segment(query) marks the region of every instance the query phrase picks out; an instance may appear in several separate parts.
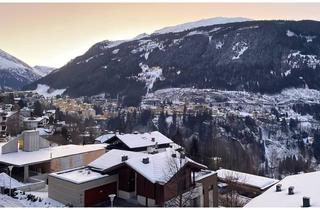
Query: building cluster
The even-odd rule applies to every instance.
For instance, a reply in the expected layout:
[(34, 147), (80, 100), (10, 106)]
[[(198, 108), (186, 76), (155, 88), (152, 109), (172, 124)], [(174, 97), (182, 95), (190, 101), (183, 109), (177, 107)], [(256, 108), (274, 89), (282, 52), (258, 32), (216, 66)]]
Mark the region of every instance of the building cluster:
[(98, 206), (109, 205), (109, 196), (116, 196), (115, 204), (122, 206), (130, 205), (139, 206), (218, 206), (217, 185), (217, 172), (209, 170), (206, 166), (196, 162), (186, 156), (182, 148), (157, 131), (149, 133), (140, 134), (136, 133), (132, 134), (115, 135), (105, 141), (107, 143), (100, 143), (85, 145), (53, 145), (47, 140), (41, 137), (38, 130), (25, 130), (15, 138), (11, 138), (6, 142), (1, 143), (0, 166), (4, 171), (8, 166), (13, 166), (12, 177), (24, 183), (17, 189), (31, 191), (44, 187), (48, 182), (48, 197), (68, 206)]
[[(156, 115), (164, 111), (169, 115), (174, 114), (193, 113), (200, 110), (209, 110), (217, 119), (232, 115), (273, 120), (274, 116), (267, 112), (256, 112), (253, 107), (251, 113), (244, 112), (237, 103), (223, 103), (211, 104), (197, 95), (189, 103), (162, 101), (155, 99), (144, 100), (140, 108), (130, 107), (126, 108), (120, 107), (116, 100), (108, 100), (103, 95), (84, 99), (55, 98), (48, 100), (36, 94), (29, 93), (16, 93), (12, 99), (12, 103), (2, 103), (0, 110), (0, 172), (9, 174), (14, 185), (4, 182), (0, 186), (6, 188), (14, 188), (22, 191), (31, 192), (38, 190), (47, 191), (48, 197), (66, 206), (82, 207), (103, 206), (117, 206), (127, 207), (131, 206), (164, 207), (185, 207), (189, 206), (200, 207), (267, 207), (271, 206), (298, 207), (320, 206), (318, 195), (320, 191), (315, 184), (320, 177), (320, 173), (316, 172), (294, 175), (279, 180), (221, 168), (215, 171), (210, 170), (207, 166), (193, 160), (186, 155), (183, 148), (164, 135), (157, 131), (142, 133), (121, 134), (117, 132), (112, 132), (97, 136), (92, 144), (81, 145), (69, 144), (59, 144), (51, 142), (48, 137), (58, 130), (61, 132), (66, 123), (55, 120), (58, 110), (66, 114), (74, 114), (79, 116), (83, 119), (105, 120), (124, 110), (130, 112), (151, 109)], [(39, 100), (44, 104), (49, 104), (58, 109), (47, 109), (38, 117), (33, 116), (35, 100)], [(22, 100), (25, 105), (21, 110), (15, 108)], [(101, 113), (96, 113), (94, 106), (102, 107)], [(95, 130), (99, 131), (99, 127), (91, 125), (90, 129)], [(90, 134), (83, 133), (84, 138)], [(284, 118), (286, 112), (281, 112)], [(69, 129), (74, 125), (69, 124)]]

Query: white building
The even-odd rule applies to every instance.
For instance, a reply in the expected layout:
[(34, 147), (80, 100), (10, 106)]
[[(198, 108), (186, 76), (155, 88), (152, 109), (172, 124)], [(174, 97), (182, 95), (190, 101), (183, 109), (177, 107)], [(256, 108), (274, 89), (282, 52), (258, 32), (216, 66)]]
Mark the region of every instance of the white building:
[(245, 207), (253, 207), (257, 208), (262, 207), (293, 207), (297, 208), (305, 206), (306, 208), (309, 203), (311, 207), (320, 207), (320, 189), (319, 185), (320, 175), (320, 171), (308, 173), (301, 174), (288, 176), (282, 180), (275, 186), (269, 189), (265, 192), (259, 196), (251, 200)]

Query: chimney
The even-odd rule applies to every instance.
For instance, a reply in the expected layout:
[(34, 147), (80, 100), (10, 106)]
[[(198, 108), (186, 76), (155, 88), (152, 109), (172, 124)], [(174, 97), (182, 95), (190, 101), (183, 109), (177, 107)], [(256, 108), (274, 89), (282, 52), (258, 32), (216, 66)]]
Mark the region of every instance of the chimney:
[(281, 192), (281, 190), (282, 184), (277, 184), (276, 187), (276, 192)]
[(147, 157), (148, 158), (143, 158), (142, 161), (144, 164), (148, 164), (149, 162), (149, 158)]
[(290, 186), (288, 189), (288, 195), (293, 195), (294, 193), (294, 186)]
[(303, 207), (310, 207), (310, 197), (303, 197)]
[(128, 161), (128, 156), (127, 155), (123, 155), (121, 158), (122, 162), (126, 161), (127, 159)]
[(155, 138), (153, 136), (151, 139), (152, 142), (155, 142)]
[(172, 155), (173, 158), (176, 158), (177, 156), (174, 152)]
[(277, 184), (276, 187), (276, 192), (280, 192), (281, 190), (282, 185), (281, 184)]

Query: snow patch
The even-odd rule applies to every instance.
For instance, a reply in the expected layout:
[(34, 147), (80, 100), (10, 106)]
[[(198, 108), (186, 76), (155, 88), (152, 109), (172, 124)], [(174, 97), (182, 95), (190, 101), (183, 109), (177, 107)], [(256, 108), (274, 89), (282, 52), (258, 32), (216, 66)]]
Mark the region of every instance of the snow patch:
[(145, 52), (139, 56), (141, 57), (144, 57), (146, 61), (151, 53), (156, 49), (158, 49), (164, 51), (164, 47), (163, 42), (158, 42), (150, 40), (139, 40), (139, 47), (136, 49), (134, 49), (130, 52), (134, 54), (140, 52)]
[(260, 27), (258, 26), (249, 26), (247, 27), (243, 27), (236, 30), (242, 31), (241, 30), (253, 29), (256, 29)]
[(112, 54), (117, 54), (119, 51), (119, 49), (116, 49), (112, 51)]
[(302, 65), (306, 65), (310, 68), (315, 69), (320, 65), (320, 61), (317, 56), (318, 55), (307, 55), (301, 54), (300, 50), (295, 52), (291, 53), (288, 56), (286, 61), (284, 62), (287, 62), (291, 68), (298, 68), (302, 66)]
[(48, 86), (49, 85), (42, 84), (38, 84), (36, 89), (32, 92), (38, 93), (38, 94), (43, 96), (47, 98), (49, 98), (54, 97), (58, 95), (62, 95), (66, 90), (67, 89), (53, 89)]
[(224, 24), (228, 23), (237, 22), (251, 21), (250, 19), (237, 17), (233, 18), (220, 17), (216, 17), (214, 18), (204, 19), (192, 22), (181, 24), (174, 26), (166, 27), (159, 30), (157, 30), (153, 33), (158, 34), (175, 33), (184, 31), (189, 30), (193, 28), (208, 26), (220, 24)]
[(208, 32), (204, 31), (199, 31), (195, 30), (197, 31), (192, 31), (187, 34), (186, 36), (201, 35), (208, 35)]
[(216, 44), (215, 48), (217, 49), (221, 49), (223, 47), (224, 43), (220, 41), (219, 40)]
[(289, 76), (287, 75), (291, 74), (291, 69), (287, 70), (284, 74), (285, 76)]
[(289, 30), (287, 30), (286, 34), (288, 37), (292, 37), (297, 36), (295, 33)]
[(242, 54), (248, 49), (248, 44), (246, 42), (242, 41), (240, 42), (238, 42), (233, 45), (232, 50), (233, 50), (235, 55), (232, 57), (232, 61), (233, 60), (239, 59)]
[(220, 27), (216, 27), (209, 31), (209, 33), (211, 33), (216, 32), (220, 30), (222, 28)]
[(306, 39), (307, 43), (311, 42), (318, 36), (303, 35), (300, 34), (298, 35), (295, 33), (289, 30), (287, 30), (286, 35), (289, 37), (298, 37)]
[(153, 67), (149, 67), (149, 66), (145, 64), (139, 63), (139, 65), (142, 70), (142, 72), (138, 74), (137, 79), (140, 81), (145, 81), (148, 92), (152, 89), (155, 82), (159, 77), (160, 80), (164, 80), (165, 79), (162, 74), (162, 70), (159, 66)]
[(55, 68), (43, 66), (34, 66), (33, 68), (33, 72), (34, 72), (42, 77), (43, 77), (49, 74), (55, 70)]
[(105, 40), (107, 41), (100, 42), (100, 49), (103, 49), (101, 50), (112, 48), (117, 46), (127, 41), (130, 41), (128, 40), (119, 40), (113, 41)]

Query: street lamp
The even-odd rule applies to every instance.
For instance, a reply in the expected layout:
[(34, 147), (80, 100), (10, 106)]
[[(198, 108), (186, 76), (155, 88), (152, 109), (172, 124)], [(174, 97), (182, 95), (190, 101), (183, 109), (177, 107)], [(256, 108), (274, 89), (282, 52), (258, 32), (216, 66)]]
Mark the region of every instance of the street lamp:
[(114, 194), (109, 194), (108, 197), (110, 198), (111, 206), (112, 208), (113, 206), (114, 199), (116, 195)]
[(10, 175), (10, 183), (9, 187), (10, 185), (9, 190), (9, 196), (11, 196), (11, 179), (13, 178), (11, 178), (13, 166), (11, 165), (9, 166), (8, 167)]

